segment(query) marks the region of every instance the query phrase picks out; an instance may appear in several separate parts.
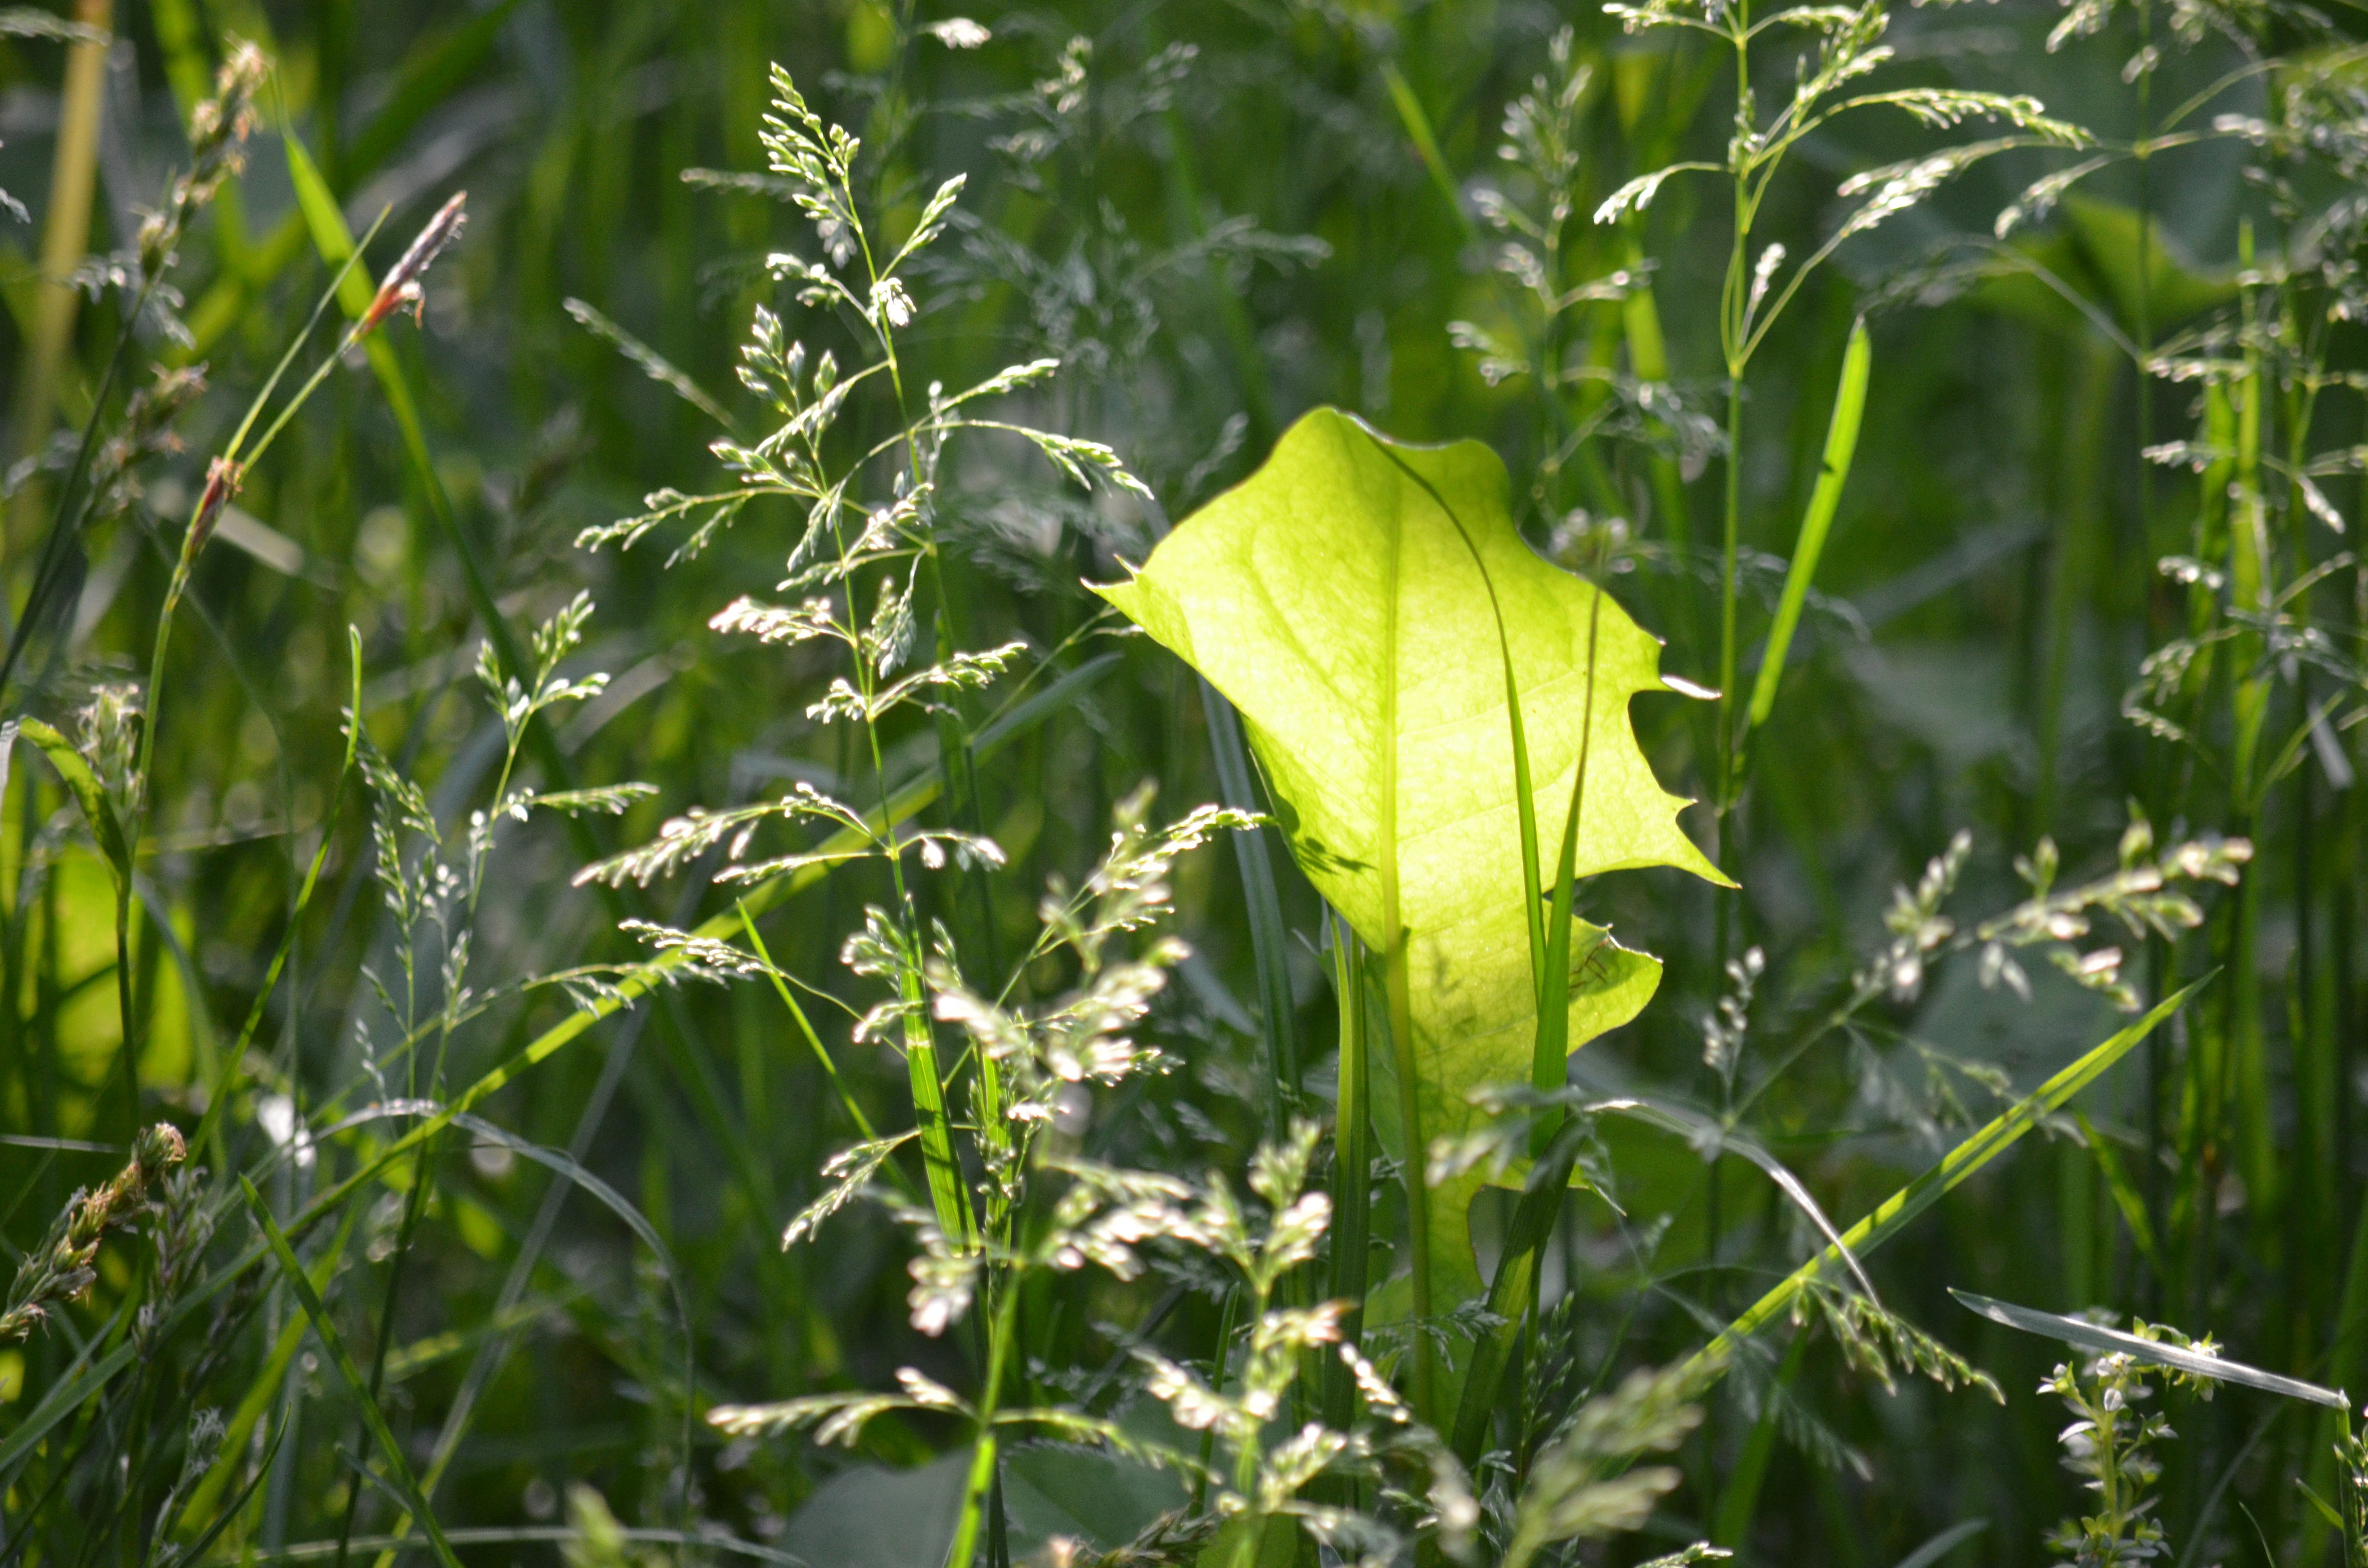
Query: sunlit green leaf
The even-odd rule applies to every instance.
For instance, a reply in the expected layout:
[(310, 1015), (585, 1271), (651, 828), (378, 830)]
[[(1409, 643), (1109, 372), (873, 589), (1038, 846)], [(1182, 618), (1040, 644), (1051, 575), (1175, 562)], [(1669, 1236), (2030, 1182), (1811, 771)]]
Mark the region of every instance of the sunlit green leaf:
[[(1180, 525), (1131, 581), (1100, 591), (1152, 635), (1190, 663), (1239, 708), (1298, 862), (1368, 946), (1387, 952), (1394, 925), (1403, 929), (1420, 1137), (1457, 1136), (1477, 1122), (1474, 1089), (1528, 1080), (1535, 1011), (1502, 645), (1511, 658), (1541, 820), (1559, 822), (1572, 789), (1581, 743), (1590, 585), (1540, 558), (1512, 524), (1502, 463), (1477, 442), (1426, 449), (1389, 443), (1343, 414), (1319, 409), (1291, 428), (1259, 472)], [(1577, 873), (1668, 865), (1721, 880), (1675, 822), (1683, 801), (1661, 790), (1627, 723), (1629, 699), (1659, 687), (1657, 642), (1611, 603), (1600, 617), (1592, 748)], [(1592, 928), (1577, 934), (1579, 976), (1569, 1005), (1571, 1049), (1634, 1017), (1658, 984), (1658, 962), (1600, 941)], [(1439, 1190), (1431, 1204), (1433, 1311), (1478, 1295), (1481, 1282), (1464, 1228), (1476, 1173)], [(1392, 1084), (1376, 1085), (1376, 1119), (1394, 1154), (1417, 1161)], [(1541, 845), (1540, 878), (1553, 881), (1554, 845)]]

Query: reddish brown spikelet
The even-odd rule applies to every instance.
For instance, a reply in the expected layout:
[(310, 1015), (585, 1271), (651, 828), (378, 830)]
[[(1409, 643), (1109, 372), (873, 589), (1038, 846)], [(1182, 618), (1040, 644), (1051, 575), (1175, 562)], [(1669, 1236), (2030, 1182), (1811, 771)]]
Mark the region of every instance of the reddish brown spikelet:
[(424, 302), (423, 278), (434, 261), (458, 236), (465, 222), (465, 191), (458, 192), (440, 208), (387, 274), (370, 305), (356, 327), (357, 339), (376, 329), (391, 314), (408, 307), (417, 323)]
[(184, 558), (194, 558), (210, 538), (223, 508), (236, 493), (243, 482), (245, 465), (222, 457), (216, 457), (210, 462), (207, 483), (185, 543)]

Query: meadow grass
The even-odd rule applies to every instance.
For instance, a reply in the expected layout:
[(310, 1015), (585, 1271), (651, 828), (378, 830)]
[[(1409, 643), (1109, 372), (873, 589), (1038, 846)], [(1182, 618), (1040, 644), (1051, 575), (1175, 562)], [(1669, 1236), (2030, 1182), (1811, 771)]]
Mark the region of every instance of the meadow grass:
[[(1159, 7), (777, 2), (85, 0), (0, 12), (0, 363), (9, 366), (0, 883), (0, 1566), (244, 1561), (1165, 1562), (1798, 1560), (1891, 1564), (2360, 1560), (2361, 1440), (2313, 1392), (2368, 1387), (2368, 1210), (2362, 1210), (2360, 407), (2368, 53), (2353, 12), (2294, 6), (1594, 6), (1178, 0)], [(1097, 597), (1263, 465), (1304, 413), (1328, 403), (1399, 442), (1486, 441), (1510, 474), (1505, 524), (1658, 639), (1679, 687), (1629, 705), (1636, 748), (1731, 891), (1663, 863), (1600, 872), (1576, 849), (1611, 785), (1519, 789), (1529, 1030), (1603, 981), (1598, 928), (1663, 966), (1642, 1013), (1573, 1055), (1543, 1026), (1458, 1140), (1398, 1119), (1425, 975), (1343, 892), (1258, 700)], [(1484, 1291), (1430, 1297), (1434, 1195), (1493, 1169), (1470, 1221)], [(1470, 652), (1546, 753), (1556, 722), (1503, 609)]]

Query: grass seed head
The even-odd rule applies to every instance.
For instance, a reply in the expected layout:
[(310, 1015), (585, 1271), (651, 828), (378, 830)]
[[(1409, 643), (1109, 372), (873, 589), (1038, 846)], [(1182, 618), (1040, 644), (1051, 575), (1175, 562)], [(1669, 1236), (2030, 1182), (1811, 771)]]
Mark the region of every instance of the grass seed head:
[(427, 222), (382, 281), (374, 299), (354, 331), (357, 341), (377, 328), (390, 314), (409, 308), (417, 324), (424, 310), (424, 277), (434, 261), (458, 236), (465, 222), (466, 191), (456, 192)]

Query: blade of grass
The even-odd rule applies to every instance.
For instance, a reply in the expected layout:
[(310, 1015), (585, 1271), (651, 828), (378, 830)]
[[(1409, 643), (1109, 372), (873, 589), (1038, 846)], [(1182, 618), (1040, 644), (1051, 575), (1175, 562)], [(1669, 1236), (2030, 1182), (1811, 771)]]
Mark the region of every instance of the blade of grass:
[(2215, 970), (2194, 981), (2046, 1080), (2038, 1089), (1966, 1138), (1933, 1166), (1891, 1196), (1816, 1256), (1781, 1282), (1721, 1332), (1696, 1358), (1726, 1358), (1731, 1349), (1783, 1312), (1812, 1278), (1841, 1262), (1844, 1253), (1861, 1258), (1894, 1237), (1939, 1199), (1991, 1162), (2123, 1059), (2214, 977)]
[(2082, 1319), (2046, 1312), (1951, 1288), (1950, 1294), (1963, 1306), (1992, 1322), (2089, 1350), (2123, 1355), (2189, 1375), (2236, 1384), (2340, 1410), (2349, 1409), (2345, 1393), (2169, 1344), (2157, 1343)]
[[(839, 1073), (834, 1060), (773, 960), (744, 903), (734, 905), (741, 916), (741, 925), (756, 955), (765, 964), (768, 979), (831, 1083), (852, 1123), (865, 1141), (877, 1141), (878, 1134)], [(892, 1165), (886, 1168), (902, 1180), (902, 1169)]]
[(1774, 1451), (1781, 1409), (1803, 1367), (1810, 1335), (1795, 1334), (1776, 1372), (1775, 1385), (1747, 1437), (1741, 1452), (1720, 1491), (1711, 1538), (1715, 1545), (1732, 1550), (1744, 1544)]
[[(1269, 1071), (1268, 1114), (1270, 1136), (1281, 1137), (1287, 1123), (1290, 1106), (1301, 1092), (1285, 933), (1274, 868), (1264, 827), (1232, 835), (1248, 914), (1260, 1005), (1260, 1024)], [(1222, 799), (1230, 807), (1265, 814), (1259, 792), (1253, 783), (1237, 715), (1228, 701), (1203, 679), (1200, 685)]]
[(266, 1204), (250, 1181), (241, 1176), (240, 1190), (275, 1262), (350, 1393), (359, 1401), (363, 1417), (387, 1464), (386, 1482), (403, 1497), (423, 1527), (444, 1568), (461, 1568), (457, 1557), (434, 1516), (419, 1502), (407, 1460), (377, 1401), (370, 1394), (366, 1380), (330, 1318), (317, 1291)]
[(1442, 154), (1427, 115), (1410, 83), (1394, 62), (1384, 62), (1381, 71), (1400, 120), (1418, 156), (1441, 196), (1456, 218), (1466, 244), (1479, 244), (1482, 238), (1475, 221), (1462, 201), (1458, 186)]
[[(280, 1391), (282, 1382), (302, 1342), (306, 1320), (293, 1315), (281, 1326), (279, 1335), (228, 1423), (222, 1450), (226, 1456), (244, 1452), (256, 1428)], [(324, 1289), (336, 1273), (364, 1207), (360, 1204), (349, 1207), (331, 1240), (313, 1265), (311, 1273), (315, 1290)], [(233, 1467), (220, 1464), (197, 1483), (183, 1517), (188, 1519), (205, 1518), (229, 1481)], [(243, 1499), (220, 1516), (228, 1519), (245, 1503)]]
[(568, 1152), (539, 1144), (483, 1118), (462, 1113), (453, 1118), (454, 1124), (550, 1170), (587, 1193), (608, 1208), (653, 1252), (666, 1278), (684, 1327), (687, 1360), (691, 1346), (689, 1338), (689, 1305), (680, 1269), (666, 1242), (647, 1217), (618, 1190), (586, 1168)]
[(1764, 724), (1770, 712), (1794, 632), (1850, 466), (1863, 414), (1871, 364), (1871, 339), (1862, 316), (1854, 325), (1848, 342), (1820, 468), (1804, 518), (1745, 720), (1746, 733)]
[[(1364, 953), (1347, 921), (1331, 915), (1334, 983), (1339, 1013), (1339, 1056), (1336, 1106), (1332, 1242), (1328, 1297), (1351, 1303), (1342, 1324), (1344, 1342), (1359, 1343), (1370, 1266), (1370, 1074)], [(1323, 1419), (1333, 1430), (1349, 1431), (1355, 1415), (1356, 1386), (1349, 1368), (1336, 1359), (1327, 1363), (1324, 1378)]]
[(1977, 1517), (1964, 1520), (1933, 1536), (1898, 1562), (1895, 1568), (1931, 1568), (1959, 1545), (1987, 1528), (1989, 1521), (1986, 1518)]

